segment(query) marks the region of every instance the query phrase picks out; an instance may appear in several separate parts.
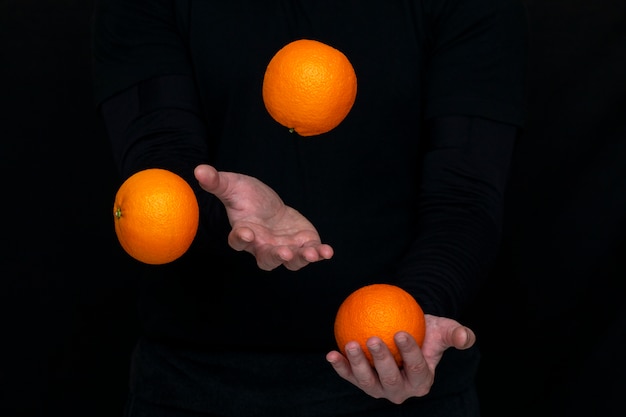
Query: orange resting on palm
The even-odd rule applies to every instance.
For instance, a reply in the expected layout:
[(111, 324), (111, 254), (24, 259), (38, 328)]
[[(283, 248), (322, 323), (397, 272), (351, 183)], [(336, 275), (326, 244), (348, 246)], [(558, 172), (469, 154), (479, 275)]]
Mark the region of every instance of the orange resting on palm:
[(357, 341), (368, 359), (373, 366), (372, 356), (366, 346), (366, 341), (373, 336), (379, 337), (387, 346), (392, 353), (398, 365), (402, 366), (402, 358), (393, 338), (398, 331), (404, 331), (409, 333), (421, 348), (425, 335), (425, 320), (423, 311), (415, 299), (407, 292), (398, 286), (387, 284), (373, 284), (359, 288), (348, 296), (341, 304), (336, 315), (334, 326), (334, 333), (339, 348), (345, 356), (345, 345), (351, 341)]
[(196, 235), (199, 222), (199, 208), (196, 197), (191, 187), (182, 177), (168, 170), (156, 168), (151, 168), (137, 172), (124, 181), (116, 193), (113, 211), (115, 230), (118, 240), (125, 251), (135, 259), (148, 264), (164, 264), (174, 261), (187, 251)]
[(268, 112), (277, 122), (302, 136), (312, 136), (328, 132), (340, 124), (349, 113), (355, 101), (357, 89), (357, 80), (353, 66), (346, 56), (339, 50), (319, 41), (307, 39), (301, 39), (292, 42), (280, 49), (271, 59), (264, 75), (262, 91), (264, 103)]

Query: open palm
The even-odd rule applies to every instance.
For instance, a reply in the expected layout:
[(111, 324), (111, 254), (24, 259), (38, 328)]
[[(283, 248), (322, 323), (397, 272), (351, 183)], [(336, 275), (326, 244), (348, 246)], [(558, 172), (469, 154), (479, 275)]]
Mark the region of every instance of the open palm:
[(232, 229), (229, 235), (229, 245), (235, 250), (248, 252), (255, 256), (258, 266), (264, 270), (271, 270), (281, 265), (291, 270), (297, 270), (312, 262), (328, 259), (333, 256), (333, 250), (331, 246), (322, 243), (318, 232), (308, 219), (295, 209), (286, 205), (274, 190), (256, 178), (246, 175), (232, 172), (218, 171), (212, 166), (203, 164), (196, 167), (194, 173), (201, 187), (206, 191), (213, 194), (224, 204)]

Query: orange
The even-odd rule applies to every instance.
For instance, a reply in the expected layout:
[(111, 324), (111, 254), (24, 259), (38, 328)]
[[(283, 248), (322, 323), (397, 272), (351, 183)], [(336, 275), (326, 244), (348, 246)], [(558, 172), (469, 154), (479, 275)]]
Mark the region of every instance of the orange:
[(265, 106), (270, 115), (279, 123), (302, 136), (320, 135), (333, 129), (343, 121), (350, 111), (355, 101), (357, 89), (357, 78), (352, 64), (344, 54), (337, 49), (319, 41), (307, 39), (300, 39), (287, 44), (274, 55), (267, 66), (263, 82), (262, 93)]
[(168, 170), (156, 168), (151, 168), (137, 172), (124, 181), (116, 193), (113, 209), (115, 232), (122, 247), (131, 256), (137, 260), (147, 264), (164, 264), (176, 260), (187, 251), (196, 235), (199, 222), (199, 207), (194, 192), (190, 186), (182, 177)]
[(373, 359), (366, 345), (367, 339), (373, 336), (379, 337), (387, 346), (392, 353), (398, 365), (402, 366), (402, 359), (399, 351), (393, 339), (394, 334), (400, 331), (405, 331), (412, 335), (421, 348), (425, 335), (425, 320), (423, 311), (413, 296), (400, 287), (389, 284), (372, 284), (360, 288), (349, 295), (341, 304), (336, 315), (334, 326), (335, 337), (340, 350), (345, 356), (345, 345), (352, 340), (358, 342), (369, 361), (373, 366)]

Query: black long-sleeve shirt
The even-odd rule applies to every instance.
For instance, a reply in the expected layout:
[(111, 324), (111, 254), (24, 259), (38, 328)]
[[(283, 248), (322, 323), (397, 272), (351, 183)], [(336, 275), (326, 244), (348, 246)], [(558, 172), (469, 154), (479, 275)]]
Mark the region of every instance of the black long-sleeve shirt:
[[(200, 232), (187, 255), (165, 266), (146, 266), (141, 311), (145, 333), (154, 338), (232, 349), (285, 349), (326, 350), (334, 348), (332, 325), (338, 304), (354, 289), (372, 282), (393, 282), (411, 291), (427, 313), (459, 318), (487, 273), (499, 243), (502, 200), (515, 134), (523, 122), (524, 19), (517, 1), (458, 0), (381, 2), (307, 1), (289, 3), (241, 2), (111, 0), (97, 4), (94, 37), (96, 99), (102, 110), (122, 179), (143, 168), (166, 167), (186, 178), (195, 189), (202, 209)], [(313, 264), (293, 273), (281, 267), (271, 272), (260, 271), (251, 255), (230, 250), (225, 243), (229, 225), (220, 202), (198, 187), (191, 171), (200, 163), (257, 177), (276, 190), (285, 202), (307, 216), (335, 251), (333, 259)], [(357, 99), (348, 117), (335, 130), (317, 137), (297, 137), (271, 119), (262, 102), (261, 85), (265, 67), (278, 48), (297, 38), (314, 38), (343, 50), (354, 66), (358, 81)]]

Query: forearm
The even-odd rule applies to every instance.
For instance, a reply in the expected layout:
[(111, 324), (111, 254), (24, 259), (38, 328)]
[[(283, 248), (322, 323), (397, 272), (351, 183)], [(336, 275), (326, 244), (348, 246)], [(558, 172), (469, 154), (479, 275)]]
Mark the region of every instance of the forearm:
[(457, 318), (471, 299), (488, 273), (498, 252), (501, 236), (503, 200), (508, 175), (511, 156), (517, 132), (516, 127), (479, 118), (461, 117), (447, 117), (433, 120), (429, 138), (429, 148), (424, 162), (422, 182), (418, 207), (419, 213), (417, 237), (397, 272), (400, 284), (416, 296), (427, 313)]

